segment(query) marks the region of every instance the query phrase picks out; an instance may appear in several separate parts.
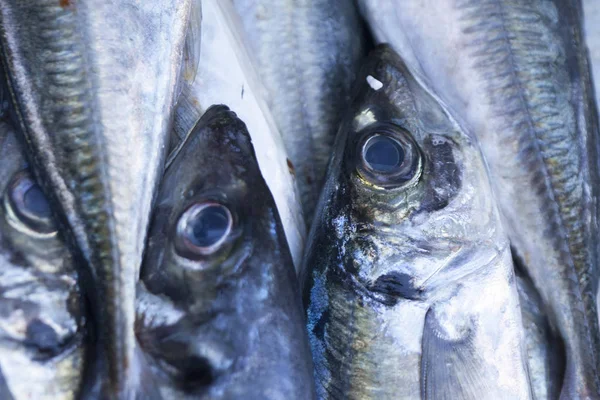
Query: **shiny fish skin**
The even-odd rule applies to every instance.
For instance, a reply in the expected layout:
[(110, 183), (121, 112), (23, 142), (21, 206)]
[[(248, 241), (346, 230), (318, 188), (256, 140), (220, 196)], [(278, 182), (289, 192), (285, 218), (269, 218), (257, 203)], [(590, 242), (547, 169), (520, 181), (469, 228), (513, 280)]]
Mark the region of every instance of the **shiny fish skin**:
[(36, 226), (17, 211), (21, 209), (9, 200), (16, 187), (15, 183), (33, 179), (26, 165), (21, 146), (17, 141), (14, 126), (4, 118), (0, 123), (0, 382), (0, 398), (7, 400), (63, 400), (76, 399), (81, 384), (86, 361), (84, 326), (85, 318), (83, 302), (77, 284), (77, 265), (61, 236), (57, 232), (57, 226), (50, 218), (49, 225)]
[[(225, 106), (213, 106), (207, 110), (173, 158), (162, 179), (151, 228), (138, 291), (138, 318), (135, 329), (142, 348), (154, 359), (162, 395), (166, 399), (312, 399), (314, 393), (311, 362), (296, 274), (273, 198), (260, 172), (248, 132), (243, 122)], [(199, 253), (188, 235), (204, 225), (181, 226), (194, 208), (219, 203), (229, 210), (233, 222), (229, 233), (214, 253)]]
[(88, 290), (92, 298), (101, 344), (98, 355), (106, 366), (100, 372), (108, 377), (100, 377), (107, 398), (129, 397), (134, 390), (139, 365), (135, 358), (134, 317), (135, 286), (152, 202), (165, 154), (190, 8), (190, 0), (176, 2), (125, 0), (94, 1), (8, 0), (0, 3), (0, 35), (3, 63), (20, 130), (26, 142), (35, 173), (56, 202), (88, 264), (92, 282)]
[(233, 0), (234, 4), (240, 15), (251, 46), (258, 62), (258, 70), (269, 96), (269, 105), (282, 135), (288, 154), (295, 169), (306, 221), (312, 221), (313, 210), (320, 191), (338, 123), (349, 101), (349, 89), (365, 52), (364, 33), (353, 0)]
[(593, 80), (594, 84), (597, 109), (600, 110), (600, 36), (600, 24), (597, 22), (600, 21), (600, 3), (596, 0), (583, 0), (584, 22), (585, 39), (589, 53)]
[(581, 31), (581, 2), (557, 0), (465, 0), (425, 1), (361, 0), (364, 13), (378, 41), (389, 42), (407, 62), (410, 69), (448, 106), (452, 113), (479, 141), (489, 168), (494, 190), (511, 243), (548, 307), (549, 316), (565, 344), (567, 362), (561, 399), (600, 399), (599, 365), (600, 338), (596, 301), (598, 282), (598, 154), (598, 128), (588, 62)]
[[(531, 399), (521, 333), (522, 326), (509, 243), (501, 225), (479, 147), (449, 117), (444, 109), (420, 87), (395, 53), (389, 47), (381, 47), (372, 53), (358, 79), (356, 97), (341, 125), (313, 227), (309, 235), (302, 282), (309, 334), (313, 356), (318, 397), (326, 399)], [(383, 130), (407, 133), (420, 149), (422, 169), (404, 187), (388, 189), (379, 188), (357, 173), (362, 141)]]
[(527, 351), (528, 366), (532, 391), (536, 400), (553, 400), (559, 398), (564, 370), (564, 349), (560, 340), (552, 330), (541, 298), (529, 277), (516, 268), (517, 286), (523, 321), (524, 335)]
[(245, 123), (252, 138), (261, 171), (275, 200), (295, 264), (299, 268), (306, 232), (306, 226), (303, 215), (293, 169), (290, 165), (281, 136), (265, 99), (265, 90), (256, 70), (256, 64), (245, 42), (240, 19), (230, 0), (204, 0), (202, 5), (204, 18), (201, 31), (202, 55), (194, 81), (190, 84), (186, 78), (182, 95), (179, 99), (174, 121), (174, 125), (178, 139), (185, 137), (205, 110), (215, 104), (228, 104)]

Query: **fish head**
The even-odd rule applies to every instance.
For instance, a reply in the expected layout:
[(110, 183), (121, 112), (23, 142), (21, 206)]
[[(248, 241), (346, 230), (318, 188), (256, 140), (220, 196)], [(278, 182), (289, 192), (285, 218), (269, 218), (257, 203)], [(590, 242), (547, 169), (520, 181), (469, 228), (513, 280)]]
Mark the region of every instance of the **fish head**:
[(8, 399), (20, 399), (39, 398), (74, 399), (79, 391), (85, 362), (84, 340), (85, 308), (77, 283), (77, 263), (61, 235), (50, 204), (28, 167), (11, 123), (2, 120), (0, 127), (0, 368), (0, 397)]
[(215, 398), (279, 398), (285, 395), (305, 396), (312, 386), (311, 365), (294, 267), (273, 198), (260, 172), (248, 132), (243, 122), (225, 106), (214, 106), (207, 110), (170, 162), (162, 181), (141, 276), (143, 284), (151, 296), (159, 296), (166, 305), (152, 311), (138, 311), (137, 334), (142, 347), (164, 366), (170, 377), (169, 389)]
[[(482, 266), (481, 262), (466, 262), (499, 254), (506, 248), (507, 242), (498, 224), (498, 217), (487, 176), (486, 167), (477, 144), (450, 116), (440, 103), (413, 77), (399, 57), (388, 46), (379, 46), (370, 56), (359, 77), (352, 106), (341, 125), (319, 209), (313, 228), (311, 245), (321, 248), (308, 250), (308, 254), (328, 254), (327, 258), (336, 259), (360, 290), (385, 303), (396, 304), (397, 297), (415, 299), (429, 295), (434, 287), (452, 284), (469, 269), (465, 266)], [(309, 257), (305, 266), (320, 262)], [(497, 246), (480, 246), (481, 243), (497, 243)]]

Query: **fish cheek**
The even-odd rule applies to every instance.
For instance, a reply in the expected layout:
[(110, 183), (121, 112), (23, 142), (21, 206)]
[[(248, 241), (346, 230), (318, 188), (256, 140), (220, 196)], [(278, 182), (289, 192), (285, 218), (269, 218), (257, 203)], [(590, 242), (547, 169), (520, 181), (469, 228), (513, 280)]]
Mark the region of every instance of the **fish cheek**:
[(423, 143), (423, 149), (427, 159), (425, 164), (424, 177), (426, 181), (425, 188), (425, 192), (418, 211), (433, 212), (445, 208), (458, 194), (462, 185), (461, 171), (459, 162), (455, 156), (455, 152), (458, 147), (456, 143), (444, 137), (433, 135), (427, 137)]

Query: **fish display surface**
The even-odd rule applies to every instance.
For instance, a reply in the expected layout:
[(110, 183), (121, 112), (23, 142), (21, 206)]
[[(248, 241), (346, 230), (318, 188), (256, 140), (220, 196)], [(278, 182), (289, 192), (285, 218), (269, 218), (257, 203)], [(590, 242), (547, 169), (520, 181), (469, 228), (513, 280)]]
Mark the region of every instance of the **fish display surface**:
[(385, 46), (372, 53), (358, 80), (359, 90), (340, 128), (315, 221), (309, 236), (303, 271), (303, 292), (315, 369), (317, 392), (320, 398), (350, 399), (530, 399), (524, 344), (520, 341), (522, 325), (509, 242), (502, 228), (479, 148), (449, 117), (445, 110), (420, 87), (394, 52)]
[(173, 158), (162, 180), (149, 238), (147, 253), (142, 269), (137, 328), (142, 347), (155, 359), (167, 365), (168, 377), (161, 386), (162, 398), (242, 399), (312, 399), (312, 365), (305, 332), (300, 294), (293, 263), (274, 201), (260, 172), (247, 128), (241, 120), (225, 106), (213, 106), (207, 110)]
[(54, 219), (49, 204), (27, 165), (21, 145), (16, 138), (15, 128), (5, 117), (0, 124), (0, 398), (8, 400), (32, 399), (49, 400), (77, 399), (86, 364), (85, 339), (85, 308), (77, 282), (78, 277), (76, 262), (58, 230), (59, 226)]
[(547, 306), (551, 321), (565, 343), (566, 367), (560, 398), (600, 399), (600, 331), (598, 325), (597, 295), (599, 279), (598, 260), (598, 123), (586, 47), (582, 35), (581, 1), (543, 0), (497, 0), (475, 1), (449, 0), (440, 2), (422, 1), (362, 0), (362, 9), (378, 41), (389, 42), (406, 62), (412, 72), (430, 88), (479, 142), (490, 171), (490, 179), (516, 257), (520, 259)]
[(316, 399), (499, 400), (600, 400), (599, 258), (600, 156), (600, 0), (0, 0), (0, 400), (309, 400)]

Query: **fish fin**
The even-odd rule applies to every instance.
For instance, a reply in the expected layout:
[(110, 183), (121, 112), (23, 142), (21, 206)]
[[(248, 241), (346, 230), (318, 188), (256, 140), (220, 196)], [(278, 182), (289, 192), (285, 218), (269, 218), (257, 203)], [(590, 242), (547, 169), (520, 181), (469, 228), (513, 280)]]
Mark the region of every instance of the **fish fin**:
[(198, 71), (201, 48), (201, 29), (202, 13), (201, 0), (192, 0), (189, 21), (184, 46), (183, 53), (182, 74), (184, 85), (191, 86), (194, 82)]
[(422, 341), (421, 378), (421, 399), (426, 400), (472, 399), (493, 398), (494, 386), (490, 386), (489, 382), (495, 382), (498, 378), (486, 366), (484, 361), (475, 349), (474, 340), (476, 329), (474, 325), (464, 330), (458, 338), (450, 337), (435, 315), (435, 311), (431, 308), (426, 312)]

